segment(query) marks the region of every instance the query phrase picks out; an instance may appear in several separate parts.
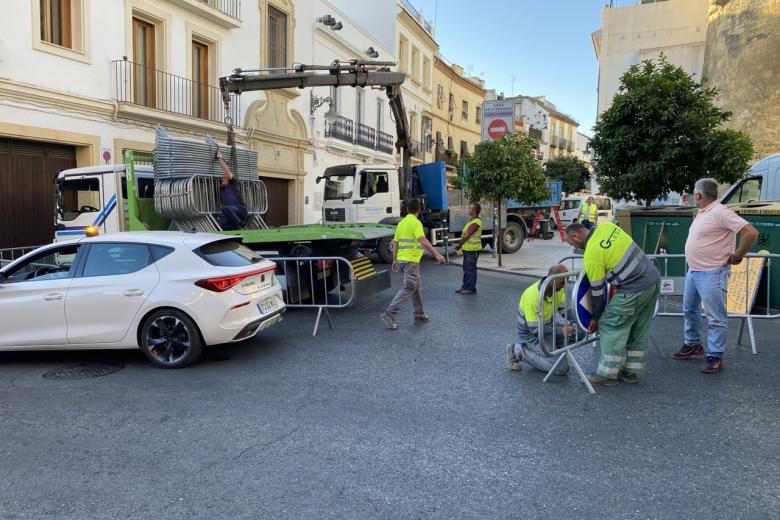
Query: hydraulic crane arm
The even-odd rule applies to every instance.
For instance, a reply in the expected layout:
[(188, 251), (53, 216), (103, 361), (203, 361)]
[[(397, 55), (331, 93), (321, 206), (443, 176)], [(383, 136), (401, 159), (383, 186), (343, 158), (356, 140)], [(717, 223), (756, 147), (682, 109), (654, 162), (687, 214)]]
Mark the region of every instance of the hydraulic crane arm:
[[(402, 157), (402, 166), (400, 172), (400, 185), (404, 187), (406, 198), (412, 195), (411, 168), (412, 151), (410, 133), (401, 91), (401, 86), (405, 78), (405, 73), (389, 70), (396, 63), (354, 60), (343, 62), (337, 60), (328, 66), (300, 65), (287, 69), (258, 69), (248, 70), (236, 69), (232, 75), (219, 78), (219, 82), (225, 108), (229, 109), (231, 94), (240, 94), (245, 92), (289, 88), (330, 87), (363, 87), (382, 88), (386, 93), (396, 126), (397, 139), (395, 145)], [(232, 121), (229, 121), (229, 140), (232, 135)]]

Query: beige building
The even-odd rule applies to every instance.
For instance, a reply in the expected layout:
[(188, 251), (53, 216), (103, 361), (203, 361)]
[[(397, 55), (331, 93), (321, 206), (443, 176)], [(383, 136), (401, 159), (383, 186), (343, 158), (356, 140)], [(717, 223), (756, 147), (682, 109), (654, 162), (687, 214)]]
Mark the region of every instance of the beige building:
[(441, 56), (435, 56), (433, 82), (435, 91), (434, 96), (432, 138), (435, 152), (435, 160), (446, 161), (448, 170), (454, 172), (458, 164), (458, 160), (473, 152), (476, 145), (481, 139), (482, 105), (486, 92), (483, 80), (465, 74), (463, 68), (449, 62)]
[(433, 28), (430, 22), (425, 19), (420, 11), (416, 10), (408, 1), (402, 1), (396, 17), (396, 53), (399, 69), (406, 72), (407, 78), (402, 87), (405, 105), (415, 152), (413, 164), (433, 161), (432, 139), (426, 137), (431, 135), (433, 118), (433, 67), (434, 59), (440, 49), (434, 38)]

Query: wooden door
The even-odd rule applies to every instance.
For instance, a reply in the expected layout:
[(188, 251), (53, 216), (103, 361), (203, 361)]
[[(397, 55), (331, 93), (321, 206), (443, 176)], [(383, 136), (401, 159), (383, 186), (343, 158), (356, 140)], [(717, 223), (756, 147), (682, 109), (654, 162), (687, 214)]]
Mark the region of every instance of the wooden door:
[(260, 177), (265, 184), (267, 189), (269, 207), (264, 219), (268, 226), (280, 226), (289, 224), (289, 188), (290, 180), (266, 177)]

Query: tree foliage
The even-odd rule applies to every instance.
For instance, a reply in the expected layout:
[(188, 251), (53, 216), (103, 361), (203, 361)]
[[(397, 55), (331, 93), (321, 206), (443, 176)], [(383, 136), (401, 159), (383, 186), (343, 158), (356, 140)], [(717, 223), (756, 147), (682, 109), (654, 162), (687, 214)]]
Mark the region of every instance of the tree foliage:
[(711, 177), (723, 183), (733, 183), (744, 175), (753, 154), (751, 141), (744, 133), (720, 128), (731, 116), (730, 112), (720, 110), (713, 102), (718, 90), (697, 82), (681, 68), (673, 65), (662, 55), (658, 61), (646, 60), (640, 64), (631, 66), (621, 79), (621, 84), (610, 108), (599, 117), (591, 144), (595, 160), (595, 170), (602, 192), (614, 198), (635, 199), (650, 203), (653, 199), (664, 198), (671, 192), (692, 192), (695, 182), (702, 177)]
[(545, 164), (545, 174), (549, 180), (557, 180), (562, 182), (562, 190), (567, 193), (573, 193), (584, 189), (590, 180), (590, 172), (585, 164), (576, 157), (568, 157), (560, 156), (549, 160)]
[(494, 202), (514, 199), (527, 204), (537, 203), (545, 200), (550, 196), (543, 170), (537, 159), (531, 153), (539, 145), (536, 140), (522, 133), (511, 133), (493, 141), (484, 141), (476, 145), (474, 153), (464, 158), (469, 172), (461, 182), (468, 197), (473, 200), (485, 200)]

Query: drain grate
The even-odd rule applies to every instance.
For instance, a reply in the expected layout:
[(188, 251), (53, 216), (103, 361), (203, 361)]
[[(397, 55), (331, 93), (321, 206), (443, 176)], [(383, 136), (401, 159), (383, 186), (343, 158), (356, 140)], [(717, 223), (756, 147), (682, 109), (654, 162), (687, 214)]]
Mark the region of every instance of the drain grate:
[(57, 368), (43, 374), (42, 377), (47, 380), (60, 381), (82, 380), (106, 376), (117, 372), (126, 366), (121, 363), (86, 363)]

